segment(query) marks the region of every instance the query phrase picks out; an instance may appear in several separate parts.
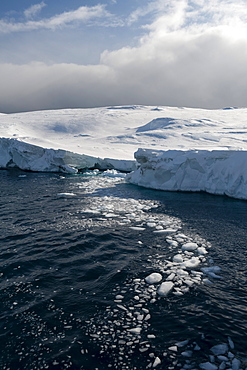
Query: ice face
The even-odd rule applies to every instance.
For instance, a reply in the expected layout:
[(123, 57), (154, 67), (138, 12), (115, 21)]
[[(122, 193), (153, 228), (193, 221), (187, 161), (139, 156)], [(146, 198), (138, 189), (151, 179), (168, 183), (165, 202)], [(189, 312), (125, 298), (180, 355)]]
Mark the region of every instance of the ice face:
[(191, 150), (185, 151), (173, 150), (161, 151), (146, 149), (139, 149), (135, 154), (135, 158), (139, 164), (138, 168), (128, 176), (128, 181), (134, 184), (150, 188), (173, 191), (203, 191), (215, 194), (225, 194), (232, 197), (242, 199), (247, 199), (247, 170), (246, 166), (247, 160), (247, 151), (221, 151)]

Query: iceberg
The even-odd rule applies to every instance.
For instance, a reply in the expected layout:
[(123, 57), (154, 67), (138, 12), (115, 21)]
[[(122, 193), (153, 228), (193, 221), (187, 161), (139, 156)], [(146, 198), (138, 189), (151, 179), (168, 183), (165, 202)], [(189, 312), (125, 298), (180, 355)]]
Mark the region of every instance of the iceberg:
[(247, 151), (241, 150), (237, 151), (231, 150), (226, 151), (218, 150), (209, 151), (203, 150), (168, 150), (164, 151), (147, 149), (140, 149), (134, 154), (139, 166), (135, 171), (128, 175), (127, 179), (132, 183), (144, 187), (168, 191), (188, 191), (199, 192), (201, 191), (214, 194), (225, 195), (235, 198), (242, 199), (247, 199)]

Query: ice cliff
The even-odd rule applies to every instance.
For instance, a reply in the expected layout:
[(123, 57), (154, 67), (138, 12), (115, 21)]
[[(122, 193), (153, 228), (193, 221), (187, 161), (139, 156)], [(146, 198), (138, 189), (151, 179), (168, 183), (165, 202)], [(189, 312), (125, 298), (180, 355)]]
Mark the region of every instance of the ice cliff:
[(135, 162), (130, 160), (104, 159), (87, 155), (74, 153), (72, 152), (60, 149), (49, 149), (27, 143), (14, 139), (4, 138), (0, 138), (0, 168), (4, 169), (16, 167), (23, 170), (42, 172), (55, 172), (76, 173), (80, 169), (96, 168), (104, 170), (109, 169), (115, 169), (123, 171), (132, 171), (135, 167)]
[(235, 151), (215, 150), (211, 151), (203, 150), (190, 150), (186, 151), (174, 150), (160, 151), (148, 149), (140, 149), (135, 153), (135, 157), (138, 163), (138, 167), (135, 171), (128, 175), (128, 180), (134, 184), (150, 188), (169, 191), (203, 191), (214, 194), (224, 194), (228, 196), (240, 199), (247, 199), (247, 151)]

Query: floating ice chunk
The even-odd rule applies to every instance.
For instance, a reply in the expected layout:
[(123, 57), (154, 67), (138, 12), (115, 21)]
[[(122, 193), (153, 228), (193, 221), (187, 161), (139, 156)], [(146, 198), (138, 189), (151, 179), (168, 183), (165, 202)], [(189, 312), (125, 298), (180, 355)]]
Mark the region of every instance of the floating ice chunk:
[(60, 197), (72, 197), (76, 195), (77, 194), (71, 193), (63, 192), (65, 193), (58, 193), (57, 196)]
[(174, 240), (170, 240), (168, 239), (166, 240), (168, 244), (169, 244), (173, 247), (177, 247), (178, 246), (178, 242)]
[(159, 230), (163, 230), (163, 226), (159, 225), (157, 225), (156, 228), (156, 230), (161, 231)]
[(189, 279), (187, 279), (183, 282), (190, 287), (195, 283), (191, 280)]
[(183, 269), (179, 269), (176, 271), (177, 275), (178, 275), (182, 277), (187, 276), (189, 275), (187, 271)]
[(208, 253), (205, 247), (198, 247), (197, 250), (198, 254), (201, 255), (206, 255)]
[(224, 355), (228, 350), (228, 345), (225, 343), (221, 343), (223, 344), (219, 344), (214, 346), (210, 349), (213, 354), (216, 355)]
[(200, 263), (201, 262), (199, 258), (197, 257), (192, 257), (192, 258), (188, 260), (183, 262), (181, 266), (187, 268), (193, 268), (197, 267)]
[(225, 370), (227, 365), (226, 364), (224, 360), (223, 362), (220, 363), (222, 364), (220, 364), (218, 369), (221, 370)]
[(229, 336), (228, 338), (228, 342), (231, 349), (234, 349), (234, 344), (231, 338)]
[(139, 335), (141, 332), (142, 328), (138, 327), (134, 328), (128, 329), (129, 332), (133, 334)]
[(217, 358), (221, 361), (226, 361), (224, 362), (228, 361), (228, 357), (222, 355), (218, 355)]
[(108, 213), (104, 215), (106, 218), (118, 217), (118, 215), (114, 213)]
[(145, 280), (148, 284), (152, 284), (160, 282), (162, 279), (162, 275), (159, 273), (152, 273), (146, 277)]
[(182, 245), (182, 250), (185, 251), (193, 251), (197, 249), (198, 247), (197, 243), (189, 242)]
[(235, 357), (232, 361), (232, 370), (239, 370), (241, 365), (241, 362), (236, 358)]
[(146, 229), (142, 227), (136, 227), (132, 226), (132, 227), (129, 228), (136, 231), (143, 231)]
[(167, 282), (164, 282), (159, 286), (158, 291), (157, 291), (160, 296), (167, 296), (169, 292), (173, 289), (174, 283), (170, 281), (165, 281)]
[(155, 227), (156, 225), (156, 223), (152, 222), (147, 222), (147, 226), (150, 227)]
[(217, 370), (218, 368), (219, 367), (209, 362), (204, 362), (206, 363), (202, 363), (199, 365), (201, 369), (206, 370)]
[(221, 268), (218, 266), (212, 266), (208, 267), (205, 267), (201, 269), (202, 271), (206, 273), (211, 272), (217, 273), (221, 271)]
[(178, 350), (177, 346), (172, 346), (167, 349), (171, 351), (177, 352)]
[(172, 281), (175, 277), (175, 273), (171, 273), (167, 278), (166, 280), (168, 281)]
[(217, 266), (212, 266), (210, 267), (205, 267), (201, 269), (202, 271), (211, 277), (214, 278), (222, 279), (222, 277), (216, 274), (217, 272), (221, 271), (221, 268)]
[(120, 300), (121, 300), (125, 297), (121, 295), (117, 295), (115, 298), (115, 299)]
[(181, 355), (188, 358), (192, 357), (193, 353), (192, 351), (185, 351), (181, 353)]
[(183, 261), (183, 256), (180, 254), (178, 254), (173, 257), (173, 262), (180, 263), (184, 262)]
[(159, 357), (156, 357), (154, 363), (153, 364), (153, 368), (157, 367), (161, 362), (161, 361)]
[(189, 342), (189, 340), (183, 340), (185, 341), (177, 342), (176, 345), (178, 347), (182, 347), (186, 346)]

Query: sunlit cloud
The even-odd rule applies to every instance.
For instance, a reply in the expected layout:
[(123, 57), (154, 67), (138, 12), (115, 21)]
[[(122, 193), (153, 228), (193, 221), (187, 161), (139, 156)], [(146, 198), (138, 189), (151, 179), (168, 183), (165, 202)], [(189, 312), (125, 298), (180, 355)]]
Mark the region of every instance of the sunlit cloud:
[(77, 22), (81, 22), (85, 23), (94, 19), (105, 18), (110, 17), (110, 13), (106, 11), (104, 4), (91, 7), (83, 6), (75, 10), (62, 13), (49, 18), (37, 21), (29, 20), (25, 22), (9, 22), (5, 20), (0, 20), (0, 33), (8, 33), (15, 32), (28, 31), (40, 29), (48, 29), (52, 30), (66, 26)]
[(30, 19), (36, 16), (46, 5), (43, 1), (41, 3), (33, 5), (24, 11), (24, 14), (26, 18)]
[[(45, 109), (71, 107), (88, 107), (108, 105), (137, 104), (183, 106), (213, 108), (229, 106), (247, 106), (247, 84), (247, 5), (239, 0), (237, 4), (227, 0), (191, 1), (187, 0), (165, 1), (151, 1), (147, 7), (139, 8), (135, 15), (136, 22), (146, 14), (152, 14), (152, 21), (148, 24), (142, 24), (143, 34), (132, 48), (128, 45), (112, 51), (106, 50), (101, 53), (98, 65), (57, 64), (49, 65), (42, 63), (31, 63), (20, 66), (12, 64), (0, 65), (0, 77), (1, 83), (0, 92), (1, 112), (9, 111)], [(47, 22), (50, 29), (69, 24), (77, 19), (93, 19), (96, 15), (100, 17), (106, 10), (102, 5), (81, 11), (65, 13), (41, 22)], [(134, 12), (131, 19), (134, 23)]]

